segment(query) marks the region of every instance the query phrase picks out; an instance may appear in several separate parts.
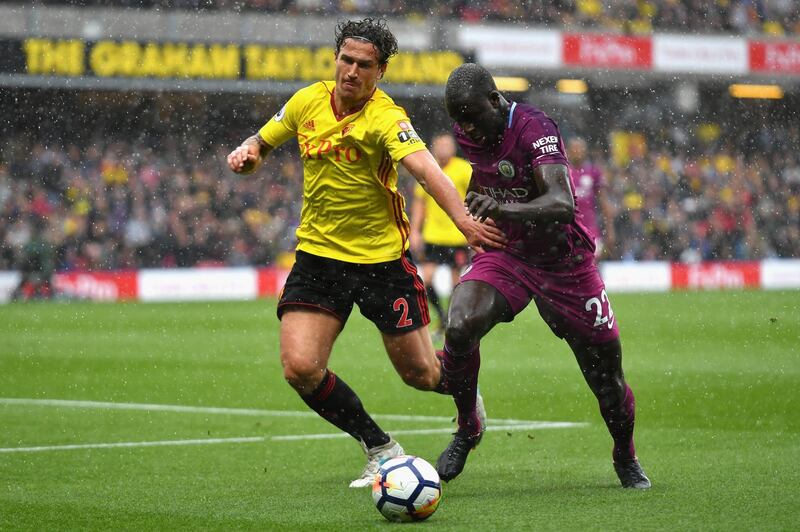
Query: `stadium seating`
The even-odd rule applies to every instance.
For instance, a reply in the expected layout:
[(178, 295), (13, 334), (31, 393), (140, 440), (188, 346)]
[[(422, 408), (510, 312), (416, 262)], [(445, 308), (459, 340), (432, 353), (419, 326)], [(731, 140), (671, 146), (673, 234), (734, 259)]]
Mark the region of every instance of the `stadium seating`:
[(518, 23), (602, 30), (636, 34), (663, 31), (701, 33), (731, 33), (742, 34), (761, 33), (774, 36), (800, 34), (800, 4), (787, 0), (769, 1), (763, 0), (609, 0), (551, 0), (547, 2), (516, 2), (505, 0), (451, 0), (435, 3), (419, 1), (391, 2), (387, 0), (341, 0), (337, 1), (309, 0), (39, 0), (41, 4), (56, 5), (119, 7), (136, 7), (148, 9), (230, 10), (337, 15), (364, 14), (376, 14), (416, 18), (436, 16), (448, 18), (459, 18), (466, 21), (508, 21)]
[[(36, 237), (36, 219), (46, 219), (43, 238), (52, 244), (57, 270), (86, 270), (209, 265), (268, 265), (293, 248), (300, 207), (301, 168), (292, 149), (282, 149), (254, 177), (240, 178), (223, 167), (227, 144), (191, 151), (167, 144), (160, 149), (125, 140), (62, 145), (34, 142), (30, 158), (15, 138), (3, 138), (4, 163), (0, 165), (0, 270), (21, 268), (26, 244)], [(787, 147), (800, 144), (797, 127), (787, 129), (781, 143), (764, 136), (754, 154), (734, 145), (715, 143), (688, 150), (662, 147), (631, 151), (627, 160), (614, 160), (607, 149), (595, 146), (596, 159), (606, 170), (618, 242), (607, 254), (607, 259), (687, 261), (800, 257), (800, 161)], [(400, 179), (407, 198), (413, 180), (405, 175)]]

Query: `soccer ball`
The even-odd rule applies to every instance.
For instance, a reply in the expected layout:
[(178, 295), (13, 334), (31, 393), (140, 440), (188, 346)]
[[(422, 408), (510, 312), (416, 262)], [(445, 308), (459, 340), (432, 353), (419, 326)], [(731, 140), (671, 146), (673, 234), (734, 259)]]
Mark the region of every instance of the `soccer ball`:
[(400, 522), (419, 521), (429, 518), (436, 510), (441, 498), (441, 484), (440, 479), (434, 467), (422, 458), (407, 455), (403, 455), (391, 459), (383, 463), (376, 474), (373, 484), (372, 493), (373, 499), (377, 508), (387, 520)]

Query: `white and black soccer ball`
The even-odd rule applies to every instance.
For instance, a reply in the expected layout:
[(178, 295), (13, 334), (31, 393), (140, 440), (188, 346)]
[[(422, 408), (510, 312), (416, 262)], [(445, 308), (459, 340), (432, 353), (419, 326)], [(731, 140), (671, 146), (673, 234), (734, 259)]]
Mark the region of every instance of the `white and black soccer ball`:
[(403, 522), (424, 520), (431, 516), (436, 510), (441, 499), (441, 484), (440, 479), (434, 467), (422, 458), (408, 455), (404, 455), (390, 459), (382, 464), (374, 479), (372, 493), (373, 499), (377, 508), (387, 520)]

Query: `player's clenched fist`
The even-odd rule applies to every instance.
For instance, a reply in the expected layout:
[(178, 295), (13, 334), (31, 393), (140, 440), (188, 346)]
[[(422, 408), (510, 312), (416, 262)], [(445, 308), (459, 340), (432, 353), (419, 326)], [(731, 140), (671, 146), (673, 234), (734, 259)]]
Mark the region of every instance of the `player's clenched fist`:
[(258, 149), (259, 147), (247, 144), (248, 145), (242, 145), (233, 150), (227, 157), (227, 162), (231, 170), (237, 173), (247, 174), (255, 170), (259, 158)]
[(498, 202), (489, 196), (470, 191), (465, 198), (465, 204), (469, 213), (480, 221), (484, 221), (488, 218), (498, 219), (500, 216), (500, 206)]

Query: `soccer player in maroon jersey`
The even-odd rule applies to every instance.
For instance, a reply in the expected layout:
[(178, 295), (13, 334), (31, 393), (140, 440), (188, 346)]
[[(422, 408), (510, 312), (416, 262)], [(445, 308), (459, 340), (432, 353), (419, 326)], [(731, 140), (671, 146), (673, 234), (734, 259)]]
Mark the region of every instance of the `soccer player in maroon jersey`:
[[(587, 142), (581, 137), (572, 137), (567, 142), (567, 153), (570, 164), (570, 178), (575, 187), (574, 191), (576, 208), (576, 212), (587, 231), (594, 240), (596, 248), (594, 256), (599, 257), (605, 250), (612, 251), (615, 246), (615, 231), (611, 206), (606, 189), (607, 183), (601, 169), (588, 158)], [(603, 223), (601, 228), (601, 218)]]
[(453, 293), (445, 337), (444, 369), (458, 410), (458, 430), (437, 461), (437, 470), (444, 481), (454, 479), (463, 469), (469, 452), (478, 444), (485, 430), (476, 412), (476, 394), (480, 361), (479, 342), (497, 323), (512, 321), (532, 300), (551, 330), (570, 345), (585, 379), (598, 400), (601, 413), (613, 440), (613, 464), (623, 487), (644, 489), (651, 486), (636, 457), (633, 438), (634, 418), (634, 395), (624, 379), (618, 327), (593, 255), (595, 247), (575, 207), (574, 187), (557, 125), (546, 114), (531, 105), (507, 101), (498, 91), (489, 71), (471, 62), (455, 69), (448, 79), (445, 98), (448, 113), (453, 120), (457, 140), (474, 169), (465, 203), (470, 213), (480, 220), (492, 219), (508, 238), (507, 248), (478, 254)]

